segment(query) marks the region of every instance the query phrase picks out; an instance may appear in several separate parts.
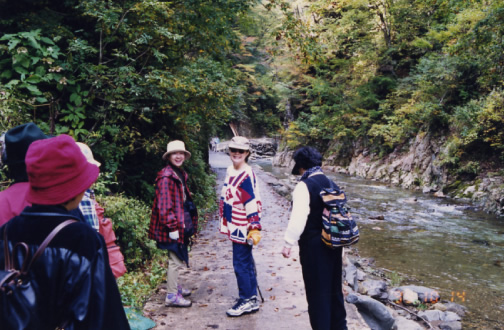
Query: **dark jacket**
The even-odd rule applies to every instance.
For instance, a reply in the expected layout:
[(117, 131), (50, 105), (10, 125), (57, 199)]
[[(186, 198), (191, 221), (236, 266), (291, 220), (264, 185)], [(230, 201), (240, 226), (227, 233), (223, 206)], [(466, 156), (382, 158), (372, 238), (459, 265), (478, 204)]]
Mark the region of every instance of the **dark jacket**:
[(322, 215), (324, 207), (323, 201), (319, 194), (322, 188), (331, 186), (331, 181), (324, 175), (314, 175), (302, 180), (307, 186), (310, 196), (310, 205), (309, 203), (310, 211), (306, 224), (305, 228), (300, 238), (300, 241), (304, 241), (312, 238), (316, 238), (320, 240), (320, 237), (322, 229)]
[[(154, 240), (159, 243), (174, 243), (169, 237), (169, 232), (175, 231), (179, 231), (179, 238), (176, 243), (184, 243), (184, 184), (187, 192), (186, 199), (192, 200), (191, 194), (187, 186), (187, 181), (188, 177), (186, 172), (182, 171), (184, 183), (181, 180), (175, 173), (171, 166), (168, 165), (157, 174), (156, 183), (156, 188), (155, 197), (153, 202), (151, 218), (149, 229), (149, 238)], [(193, 228), (198, 229), (198, 217), (195, 209), (192, 215)]]
[[(109, 265), (107, 249), (103, 238), (86, 223), (76, 222), (62, 229), (45, 250), (43, 254), (32, 267), (29, 274), (37, 302), (37, 319), (31, 320), (26, 329), (54, 329), (64, 321), (70, 321), (64, 329), (130, 329), (121, 300), (117, 285)], [(7, 227), (8, 241), (12, 244), (23, 241), (29, 246), (30, 256), (34, 254), (39, 245), (56, 226), (65, 220), (75, 218), (62, 207), (35, 205), (27, 208), (19, 215), (0, 228), (0, 269), (4, 269), (4, 256), (3, 233)], [(4, 315), (0, 309), (0, 325), (9, 329), (7, 321), (11, 315)]]

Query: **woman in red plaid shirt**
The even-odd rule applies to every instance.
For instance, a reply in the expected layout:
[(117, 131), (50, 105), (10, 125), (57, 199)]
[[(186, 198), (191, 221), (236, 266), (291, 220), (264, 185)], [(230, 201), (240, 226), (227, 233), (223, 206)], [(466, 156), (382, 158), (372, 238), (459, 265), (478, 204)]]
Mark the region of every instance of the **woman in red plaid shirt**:
[(184, 142), (176, 140), (167, 144), (167, 151), (162, 158), (167, 161), (167, 165), (158, 174), (156, 180), (156, 191), (152, 209), (151, 220), (149, 230), (149, 237), (157, 242), (157, 247), (168, 251), (167, 288), (167, 295), (164, 302), (167, 307), (190, 307), (193, 303), (183, 297), (191, 295), (191, 290), (182, 288), (178, 283), (178, 274), (184, 263), (188, 266), (188, 250), (189, 238), (196, 233), (198, 220), (196, 208), (187, 185), (188, 175), (181, 167), (185, 160), (189, 159), (192, 154), (185, 149)]

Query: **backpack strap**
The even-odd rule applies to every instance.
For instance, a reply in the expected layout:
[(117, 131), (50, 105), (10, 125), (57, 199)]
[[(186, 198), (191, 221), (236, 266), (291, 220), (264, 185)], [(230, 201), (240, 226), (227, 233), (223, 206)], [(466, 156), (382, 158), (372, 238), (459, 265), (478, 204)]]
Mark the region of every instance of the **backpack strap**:
[(10, 251), (7, 236), (7, 230), (9, 226), (7, 224), (4, 229), (3, 237), (4, 241), (4, 248), (5, 270), (9, 270), (12, 269), (12, 264)]
[(16, 252), (19, 248), (23, 248), (24, 254), (23, 263), (21, 267), (21, 274), (25, 270), (27, 261), (29, 254), (29, 248), (27, 244), (23, 242), (17, 242), (14, 246), (11, 253), (8, 242), (7, 231), (8, 225), (5, 225), (3, 236), (4, 240), (4, 260), (5, 258), (4, 264), (5, 266), (4, 271), (14, 271), (16, 270), (14, 262), (15, 259), (14, 256)]
[(50, 233), (44, 240), (39, 247), (31, 259), (30, 263), (27, 268), (26, 271), (28, 271), (31, 267), (34, 262), (38, 259), (45, 249), (56, 235), (65, 227), (75, 222), (79, 222), (76, 220), (70, 219), (61, 223), (53, 229)]

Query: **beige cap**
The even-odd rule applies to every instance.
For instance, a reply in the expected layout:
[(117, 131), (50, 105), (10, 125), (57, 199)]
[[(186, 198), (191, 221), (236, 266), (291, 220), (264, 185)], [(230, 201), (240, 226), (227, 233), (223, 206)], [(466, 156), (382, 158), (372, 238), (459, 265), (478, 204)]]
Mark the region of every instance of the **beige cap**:
[(76, 142), (79, 147), (81, 151), (84, 155), (89, 163), (99, 166), (101, 166), (101, 163), (95, 160), (92, 152), (88, 145), (85, 144), (80, 142)]
[(248, 139), (242, 136), (234, 136), (229, 143), (228, 148), (231, 148), (245, 150), (250, 150), (250, 143)]
[(185, 154), (185, 159), (187, 160), (191, 157), (191, 153), (186, 150), (184, 142), (179, 140), (175, 140), (170, 142), (167, 144), (167, 152), (163, 154), (163, 160), (167, 160), (167, 159), (169, 155), (170, 154), (174, 152), (184, 152)]

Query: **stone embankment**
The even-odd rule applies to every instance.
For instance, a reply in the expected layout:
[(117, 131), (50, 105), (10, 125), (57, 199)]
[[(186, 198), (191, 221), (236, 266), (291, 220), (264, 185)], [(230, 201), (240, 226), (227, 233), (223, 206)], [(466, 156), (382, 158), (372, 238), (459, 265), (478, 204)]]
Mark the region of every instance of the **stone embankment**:
[[(424, 193), (432, 193), (438, 197), (445, 197), (445, 193), (450, 197), (471, 202), (485, 211), (500, 216), (504, 216), (504, 177), (501, 172), (486, 172), (470, 180), (462, 181), (450, 176), (447, 168), (442, 165), (442, 156), (449, 153), (443, 139), (436, 139), (428, 135), (419, 135), (407, 145), (381, 158), (358, 144), (355, 145), (349, 157), (342, 158), (341, 153), (328, 151), (325, 156), (323, 165), (326, 170), (357, 176), (364, 178), (388, 183), (408, 189), (420, 190)], [(292, 151), (281, 151), (274, 156), (273, 164), (277, 166), (291, 166)], [(329, 146), (328, 150), (338, 150), (342, 148), (335, 142)]]

